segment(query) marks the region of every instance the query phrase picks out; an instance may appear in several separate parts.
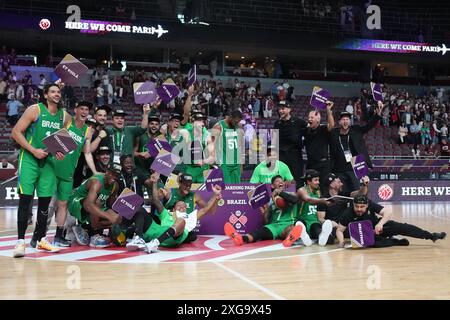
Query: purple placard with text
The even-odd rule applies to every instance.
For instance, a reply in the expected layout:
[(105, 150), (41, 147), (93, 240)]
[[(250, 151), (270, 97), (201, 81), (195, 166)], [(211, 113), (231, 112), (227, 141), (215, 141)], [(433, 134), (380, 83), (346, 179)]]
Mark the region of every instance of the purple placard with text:
[(60, 63), (54, 70), (55, 74), (60, 78), (63, 83), (71, 85), (77, 85), (80, 81), (82, 76), (86, 74), (89, 68), (86, 66), (73, 56), (69, 54), (67, 54)]
[(135, 103), (138, 104), (151, 104), (157, 100), (157, 96), (155, 84), (150, 81), (146, 81), (148, 82), (137, 82), (133, 84), (134, 98)]
[(326, 104), (330, 97), (330, 92), (317, 86), (314, 86), (310, 101), (311, 106), (312, 106), (316, 109), (326, 109), (327, 105)]
[(382, 92), (381, 84), (377, 83), (375, 83), (371, 82), (371, 86), (373, 97), (375, 101), (383, 101)]
[(271, 193), (267, 184), (262, 184), (260, 185), (259, 185), (253, 190), (248, 193), (249, 200), (249, 204), (251, 205), (253, 209), (261, 208), (262, 207), (270, 201), (270, 195)]
[(76, 149), (78, 145), (77, 144), (70, 135), (68, 131), (64, 128), (56, 132), (43, 139), (42, 142), (46, 145), (46, 149), (48, 153), (55, 154), (59, 152), (66, 154)]
[(351, 242), (353, 248), (359, 248), (368, 247), (372, 246), (375, 242), (375, 236), (372, 223), (370, 220), (366, 220), (362, 221), (358, 221), (352, 222), (348, 224), (350, 238)]
[(197, 79), (197, 72), (196, 65), (193, 65), (193, 66), (190, 70), (188, 74), (187, 87), (189, 87), (195, 83)]
[(364, 155), (359, 154), (359, 155), (356, 156), (352, 158), (352, 164), (355, 175), (358, 179), (360, 179), (365, 176), (367, 176), (369, 171), (365, 159)]
[(223, 189), (221, 190), (225, 190), (225, 186), (223, 172), (221, 168), (213, 168), (209, 173), (205, 181), (206, 190), (208, 191), (212, 191), (214, 185), (218, 185)]
[(159, 152), (163, 149), (169, 152), (173, 151), (172, 150), (172, 148), (168, 142), (164, 140), (158, 139), (150, 139), (146, 146), (148, 150), (150, 155), (154, 158), (158, 156)]
[(135, 193), (131, 189), (125, 188), (120, 195), (113, 204), (112, 209), (128, 220), (131, 220), (136, 212), (142, 205), (144, 201), (142, 197)]
[(162, 175), (169, 177), (172, 172), (175, 168), (175, 166), (179, 163), (180, 159), (181, 158), (176, 155), (171, 153), (163, 149), (162, 149), (152, 163), (151, 168), (153, 170), (161, 174)]
[(177, 97), (179, 95), (180, 91), (179, 89), (173, 81), (172, 79), (167, 79), (161, 86), (157, 88), (157, 92), (162, 101), (167, 104)]

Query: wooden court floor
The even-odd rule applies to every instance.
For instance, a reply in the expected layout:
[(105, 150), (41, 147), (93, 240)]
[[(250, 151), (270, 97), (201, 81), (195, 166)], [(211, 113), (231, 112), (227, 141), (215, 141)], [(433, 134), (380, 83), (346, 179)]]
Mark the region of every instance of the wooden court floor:
[[(0, 299), (223, 299), (450, 299), (450, 239), (434, 242), (410, 238), (411, 246), (363, 250), (339, 249), (335, 246), (320, 247), (316, 245), (308, 248), (301, 246), (284, 249), (279, 242), (273, 241), (246, 248), (237, 248), (225, 237), (199, 238), (196, 244), (175, 250), (167, 250), (149, 255), (142, 253), (132, 254), (114, 249), (96, 250), (85, 248), (72, 248), (68, 251), (55, 254), (38, 254), (30, 252), (27, 258), (13, 259), (11, 254), (16, 234), (16, 208), (0, 208)], [(394, 220), (414, 224), (430, 231), (444, 231), (450, 234), (450, 203), (409, 203), (387, 204), (394, 211)], [(31, 226), (26, 232), (33, 232)]]

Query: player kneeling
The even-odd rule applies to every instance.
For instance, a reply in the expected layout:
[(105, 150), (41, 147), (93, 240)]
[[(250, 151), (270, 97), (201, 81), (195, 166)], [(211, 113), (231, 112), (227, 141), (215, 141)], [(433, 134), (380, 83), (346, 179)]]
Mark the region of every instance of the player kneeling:
[[(159, 199), (159, 195), (157, 186), (157, 182), (159, 177), (159, 173), (154, 173), (150, 178), (152, 186), (152, 205), (155, 206), (158, 216), (158, 221), (152, 218), (148, 219), (149, 223), (144, 228), (143, 239), (135, 237), (132, 242), (127, 244), (127, 250), (131, 251), (136, 250), (143, 249), (148, 253), (157, 252), (159, 245), (166, 247), (176, 247), (182, 244), (188, 238), (189, 232), (194, 229), (198, 221), (207, 213), (214, 209), (221, 198), (221, 187), (216, 185), (213, 189), (214, 194), (204, 208), (194, 211), (190, 213), (186, 213), (187, 209), (186, 202), (179, 200), (174, 204), (173, 212), (169, 212), (163, 205)], [(141, 246), (145, 243), (145, 247)]]

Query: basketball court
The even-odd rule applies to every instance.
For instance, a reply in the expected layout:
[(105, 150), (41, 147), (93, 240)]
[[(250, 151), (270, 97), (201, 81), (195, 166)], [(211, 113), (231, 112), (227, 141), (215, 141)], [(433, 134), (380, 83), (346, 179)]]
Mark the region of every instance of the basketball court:
[[(338, 299), (450, 299), (450, 245), (447, 239), (434, 243), (428, 240), (410, 239), (410, 247), (393, 247), (381, 249), (341, 249), (334, 245), (323, 247), (297, 245), (287, 249), (282, 246), (281, 241), (264, 241), (237, 247), (224, 235), (199, 236), (196, 241), (176, 249), (160, 249), (159, 253), (126, 252), (124, 248), (93, 249), (89, 247), (73, 246), (55, 254), (35, 252), (29, 247), (25, 259), (13, 259), (12, 252), (16, 239), (16, 207), (2, 207), (0, 211), (0, 299), (183, 299)], [(413, 224), (432, 232), (441, 231), (450, 232), (450, 202), (404, 202), (400, 203), (383, 203), (394, 211), (394, 220)], [(29, 243), (33, 227), (29, 226), (26, 239)], [(52, 226), (50, 233), (55, 232)]]

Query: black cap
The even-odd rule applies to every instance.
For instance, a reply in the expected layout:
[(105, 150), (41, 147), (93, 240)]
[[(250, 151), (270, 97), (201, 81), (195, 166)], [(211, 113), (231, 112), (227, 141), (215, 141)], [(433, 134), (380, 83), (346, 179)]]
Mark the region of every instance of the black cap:
[(305, 176), (305, 180), (312, 180), (313, 178), (320, 177), (320, 173), (317, 171), (313, 169), (308, 169), (307, 171), (306, 169)]
[(113, 116), (121, 116), (125, 117), (127, 114), (124, 110), (120, 109), (116, 109), (113, 113)]
[(77, 101), (75, 108), (79, 107), (80, 106), (87, 106), (89, 109), (90, 111), (93, 107), (93, 103), (83, 100), (78, 102)]
[(271, 180), (271, 184), (273, 184), (277, 178), (281, 178), (283, 180), (282, 176), (280, 175), (276, 175), (272, 177)]
[(120, 174), (121, 174), (122, 169), (121, 165), (117, 163), (114, 163), (109, 166), (108, 166), (107, 170), (119, 175)]
[(96, 119), (89, 115), (87, 119), (86, 118), (86, 123), (89, 124), (97, 125), (97, 123)]
[(335, 179), (340, 178), (333, 173), (329, 173), (326, 179), (327, 184), (330, 185)]
[(160, 122), (160, 117), (156, 115), (152, 115), (150, 116), (149, 114), (148, 119), (149, 122), (154, 121)]
[(97, 153), (110, 153), (110, 150), (108, 146), (100, 146), (97, 151)]
[(355, 196), (353, 202), (353, 203), (360, 204), (368, 204), (369, 201), (367, 196), (362, 194), (358, 194), (360, 195)]
[(180, 183), (187, 182), (191, 182), (192, 184), (193, 179), (191, 175), (186, 173), (181, 173), (179, 177)]
[(170, 115), (169, 120), (169, 121), (174, 119), (183, 120), (183, 116), (177, 113), (174, 113)]
[(351, 118), (352, 114), (350, 112), (344, 111), (340, 113), (339, 116), (339, 120), (343, 117), (347, 117)]
[(279, 106), (277, 107), (285, 107), (290, 108), (292, 107), (289, 103), (284, 100), (280, 101), (279, 101), (277, 105)]
[(107, 105), (101, 105), (103, 106), (98, 106), (95, 108), (95, 112), (97, 112), (99, 110), (105, 110), (107, 113), (108, 114), (110, 113), (112, 109)]
[(206, 120), (207, 118), (203, 113), (199, 112), (196, 113), (195, 112), (192, 116), (192, 120), (194, 121), (201, 120)]

